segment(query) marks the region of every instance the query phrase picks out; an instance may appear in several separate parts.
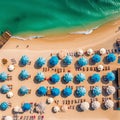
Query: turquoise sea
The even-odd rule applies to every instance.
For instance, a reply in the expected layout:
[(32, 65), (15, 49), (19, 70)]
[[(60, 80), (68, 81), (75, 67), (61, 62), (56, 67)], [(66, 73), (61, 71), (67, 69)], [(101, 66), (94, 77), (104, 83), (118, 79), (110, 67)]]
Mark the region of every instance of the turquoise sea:
[(83, 28), (83, 29), (91, 25), (96, 26), (96, 24), (101, 25), (101, 24), (114, 19), (120, 15), (120, 0), (1, 0), (0, 3), (0, 31), (9, 30), (14, 35), (19, 34), (17, 33), (34, 32), (39, 32), (47, 30), (58, 29), (68, 29), (68, 30), (75, 27)]

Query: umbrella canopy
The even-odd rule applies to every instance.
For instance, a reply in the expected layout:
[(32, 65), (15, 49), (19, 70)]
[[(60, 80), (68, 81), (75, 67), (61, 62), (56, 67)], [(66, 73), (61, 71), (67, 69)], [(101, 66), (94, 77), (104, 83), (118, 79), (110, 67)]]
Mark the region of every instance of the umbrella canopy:
[(61, 107), (61, 110), (62, 112), (66, 112), (68, 110), (68, 106), (64, 105)]
[(73, 80), (73, 75), (71, 73), (67, 73), (63, 76), (63, 80), (67, 83)]
[(59, 52), (58, 55), (59, 59), (64, 59), (65, 58), (67, 54), (66, 55), (66, 51), (63, 51), (63, 50)]
[(92, 55), (94, 53), (93, 48), (92, 50), (91, 48), (87, 50), (87, 54), (90, 55)]
[(88, 64), (88, 62), (86, 58), (83, 57), (81, 58), (77, 61), (78, 66), (81, 67), (82, 67)]
[(7, 97), (10, 98), (14, 96), (13, 92), (8, 91), (10, 92), (7, 93)]
[(38, 74), (37, 72), (37, 76), (36, 74), (35, 79), (39, 82), (43, 81), (45, 78), (45, 76), (43, 72), (39, 72)]
[(50, 79), (51, 79), (51, 82), (55, 83), (59, 82), (60, 78), (60, 75), (58, 74), (53, 74)]
[(24, 103), (22, 106), (22, 110), (25, 111), (27, 111), (31, 109), (31, 104), (29, 103)]
[(116, 59), (116, 55), (113, 53), (109, 53), (111, 54), (108, 54), (106, 58), (108, 62), (114, 62)]
[(58, 64), (59, 60), (57, 56), (52, 56), (49, 61), (50, 66), (54, 67), (54, 66)]
[(85, 111), (89, 109), (90, 106), (88, 102), (82, 102), (80, 105), (81, 110)]
[(45, 65), (46, 62), (45, 58), (39, 57), (36, 62), (36, 63), (38, 67), (43, 67), (41, 66)]
[(86, 78), (85, 74), (81, 73), (80, 73), (76, 75), (75, 80), (80, 83), (81, 82), (83, 82)]
[(56, 113), (60, 111), (60, 108), (58, 106), (54, 106), (56, 107), (53, 107), (53, 111)]
[(8, 77), (7, 73), (3, 72), (1, 73), (0, 74), (0, 80), (1, 82), (5, 81)]
[(54, 102), (54, 99), (51, 97), (47, 99), (47, 103), (50, 104)]
[(63, 59), (63, 63), (66, 65), (70, 65), (72, 63), (73, 59), (70, 55), (68, 55)]
[(106, 54), (106, 49), (105, 48), (101, 48), (99, 52), (100, 52), (101, 55)]
[(6, 102), (2, 102), (0, 105), (0, 109), (4, 111), (5, 110), (9, 107), (8, 103)]
[(5, 94), (10, 91), (10, 89), (7, 85), (3, 85), (0, 90), (1, 90), (1, 93)]
[(9, 65), (8, 67), (8, 71), (13, 71), (15, 69), (14, 65)]
[(27, 70), (22, 70), (20, 74), (20, 78), (24, 80), (27, 79), (30, 75)]
[(98, 65), (97, 69), (100, 71), (102, 71), (104, 69), (103, 65)]
[(45, 103), (41, 102), (40, 102), (37, 107), (38, 107), (41, 112), (44, 113), (45, 111), (46, 106)]
[(77, 49), (76, 52), (77, 57), (78, 56), (82, 56), (84, 53), (82, 49)]
[(4, 120), (12, 120), (14, 119), (10, 116), (5, 116)]
[(101, 88), (97, 86), (98, 87), (94, 87), (92, 91), (93, 96), (98, 96), (102, 93)]
[(111, 100), (106, 100), (105, 103), (105, 107), (108, 108), (106, 109), (113, 108), (114, 104), (115, 103)]
[(101, 75), (96, 73), (92, 75), (91, 78), (91, 82), (95, 83), (100, 81), (101, 77), (99, 76)]
[(30, 61), (28, 56), (25, 55), (21, 57), (20, 62), (22, 65), (27, 65), (29, 62)]
[(63, 91), (63, 95), (67, 97), (71, 95), (72, 93), (72, 89), (68, 87), (66, 87)]
[(18, 106), (17, 106), (13, 108), (14, 112), (19, 112), (21, 108)]
[(76, 95), (79, 97), (85, 96), (86, 92), (86, 91), (85, 87), (78, 87), (76, 90)]
[(115, 93), (115, 91), (116, 91), (114, 86), (108, 86), (106, 89), (107, 94), (110, 95)]
[(58, 96), (60, 93), (60, 89), (56, 88), (52, 88), (51, 90), (51, 94), (54, 96)]
[(19, 90), (20, 94), (23, 95), (28, 94), (29, 91), (27, 87), (26, 86), (22, 86)]
[(100, 108), (100, 102), (96, 101), (94, 101), (91, 103), (91, 107), (95, 110), (99, 108)]
[(114, 81), (115, 79), (115, 74), (112, 72), (108, 72), (106, 76), (106, 80), (109, 81)]
[(37, 93), (42, 96), (45, 95), (46, 95), (47, 91), (47, 88), (43, 86), (42, 86), (38, 88)]
[(92, 61), (95, 63), (97, 63), (101, 61), (101, 56), (99, 54), (95, 54), (92, 58)]

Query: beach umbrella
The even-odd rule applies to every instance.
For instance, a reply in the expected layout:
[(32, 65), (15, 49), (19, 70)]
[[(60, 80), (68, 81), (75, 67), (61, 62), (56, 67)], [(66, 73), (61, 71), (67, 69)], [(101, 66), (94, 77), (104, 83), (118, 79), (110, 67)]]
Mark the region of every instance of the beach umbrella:
[(63, 63), (66, 65), (70, 65), (72, 63), (73, 59), (70, 55), (68, 55), (63, 59)]
[(1, 82), (5, 81), (8, 77), (7, 73), (3, 72), (1, 73), (0, 74), (0, 80)]
[(6, 102), (2, 102), (0, 105), (0, 109), (4, 111), (5, 110), (9, 107), (8, 103)]
[(55, 83), (59, 82), (60, 78), (60, 75), (58, 74), (53, 74), (50, 79), (51, 79), (51, 82)]
[(116, 59), (116, 55), (113, 53), (109, 53), (111, 54), (108, 54), (106, 58), (108, 62), (114, 62)]
[(44, 80), (45, 78), (45, 76), (43, 72), (41, 72), (37, 73), (37, 75), (35, 77), (36, 81), (40, 82)]
[(78, 56), (82, 56), (84, 53), (82, 49), (77, 49), (76, 52), (77, 57)]
[(9, 65), (8, 67), (8, 71), (13, 71), (15, 69), (14, 65)]
[(45, 58), (41, 57), (39, 57), (36, 62), (36, 63), (38, 67), (43, 67), (41, 66), (45, 65), (46, 61)]
[(86, 92), (86, 91), (85, 87), (78, 87), (76, 90), (76, 95), (79, 97), (85, 96)]
[(51, 94), (54, 96), (58, 96), (60, 93), (60, 89), (56, 88), (52, 88), (51, 90)]
[(54, 106), (53, 108), (53, 112), (57, 113), (58, 111), (59, 113), (60, 109), (58, 106)]
[(10, 98), (14, 96), (13, 92), (9, 91), (7, 94), (7, 97)]
[(101, 48), (99, 51), (101, 55), (106, 54), (106, 49), (105, 48)]
[(94, 87), (92, 91), (93, 96), (98, 96), (102, 93), (101, 88), (97, 86), (98, 87)]
[(82, 67), (88, 64), (88, 62), (86, 58), (83, 57), (81, 58), (77, 61), (78, 66), (81, 67)]
[(45, 111), (46, 106), (45, 103), (41, 102), (37, 105), (37, 106), (41, 112), (42, 113), (46, 112)]
[(68, 106), (67, 105), (63, 105), (62, 107), (61, 105), (61, 110), (62, 112), (66, 112), (68, 110)]
[(63, 95), (67, 97), (71, 95), (72, 93), (72, 89), (68, 87), (66, 87), (63, 91)]
[(97, 63), (101, 61), (101, 56), (99, 54), (95, 54), (94, 56), (93, 54), (92, 61), (95, 63)]
[(100, 81), (101, 77), (99, 76), (101, 75), (96, 73), (92, 75), (90, 79), (91, 81), (91, 82), (95, 83)]
[(100, 71), (102, 71), (104, 69), (103, 65), (98, 65), (97, 69)]
[(1, 92), (1, 93), (5, 94), (10, 91), (10, 88), (6, 85), (2, 85), (1, 90), (0, 88)]
[(108, 86), (106, 89), (107, 94), (110, 95), (115, 93), (115, 91), (116, 91), (114, 86)]
[(67, 73), (63, 76), (63, 80), (67, 83), (73, 80), (73, 75), (71, 73)]
[(38, 88), (37, 93), (42, 96), (45, 95), (46, 95), (47, 91), (47, 88), (43, 86), (42, 86)]
[(25, 111), (27, 111), (31, 109), (31, 104), (29, 103), (24, 103), (22, 106), (22, 110)]
[(29, 90), (26, 86), (22, 86), (19, 90), (20, 94), (23, 95), (28, 94)]
[(89, 108), (90, 106), (88, 102), (82, 102), (80, 105), (80, 109), (83, 111), (89, 110)]
[(112, 72), (108, 72), (106, 76), (106, 80), (109, 81), (114, 81), (115, 79), (115, 74)]
[(24, 80), (29, 78), (30, 75), (27, 70), (22, 70), (20, 74), (20, 78)]
[(4, 120), (12, 120), (14, 119), (10, 116), (5, 116)]
[(59, 60), (57, 56), (52, 56), (49, 61), (50, 66), (53, 67), (58, 64)]
[(75, 80), (80, 83), (81, 82), (83, 82), (86, 78), (85, 74), (81, 73), (80, 73), (75, 76)]
[(87, 54), (90, 55), (92, 55), (94, 53), (93, 48), (92, 50), (91, 48), (87, 50)]
[(94, 101), (91, 103), (91, 107), (95, 110), (99, 108), (100, 108), (100, 102), (96, 101)]
[(21, 108), (18, 106), (17, 106), (13, 108), (14, 113), (15, 112), (19, 112)]
[(25, 55), (21, 57), (20, 62), (22, 65), (27, 65), (29, 62), (30, 61), (28, 56)]
[(54, 102), (54, 99), (51, 97), (47, 99), (47, 103), (50, 104)]
[(104, 105), (106, 106), (104, 107), (108, 108), (106, 109), (113, 108), (114, 104), (115, 103), (111, 100), (106, 100)]
[(61, 50), (58, 54), (59, 59), (64, 59), (65, 58), (67, 54), (66, 55), (67, 52), (62, 50), (62, 52)]

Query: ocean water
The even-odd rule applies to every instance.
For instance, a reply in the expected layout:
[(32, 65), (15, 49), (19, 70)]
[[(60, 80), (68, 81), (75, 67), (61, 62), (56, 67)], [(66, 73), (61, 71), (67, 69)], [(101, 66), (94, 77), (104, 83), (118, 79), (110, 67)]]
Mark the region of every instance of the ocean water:
[(97, 24), (100, 25), (103, 23), (114, 19), (120, 15), (120, 0), (0, 0), (0, 30), (1, 32), (7, 30), (8, 30), (14, 35), (21, 33), (30, 32), (38, 32), (55, 29), (62, 29), (64, 32), (64, 29), (68, 29), (68, 30), (76, 27), (81, 29), (82, 28), (87, 28), (87, 26), (93, 25), (95, 28)]

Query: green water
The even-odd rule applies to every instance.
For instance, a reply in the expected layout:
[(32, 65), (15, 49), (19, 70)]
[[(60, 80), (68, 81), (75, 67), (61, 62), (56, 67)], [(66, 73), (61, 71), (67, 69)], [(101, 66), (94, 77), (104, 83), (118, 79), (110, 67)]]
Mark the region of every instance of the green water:
[(19, 33), (28, 32), (38, 32), (46, 30), (57, 29), (61, 29), (59, 28), (66, 29), (70, 29), (73, 27), (78, 27), (83, 28), (93, 24), (97, 22), (105, 21), (114, 19), (114, 18), (120, 14), (120, 0), (0, 0), (0, 31), (8, 30), (12, 32), (13, 36)]

